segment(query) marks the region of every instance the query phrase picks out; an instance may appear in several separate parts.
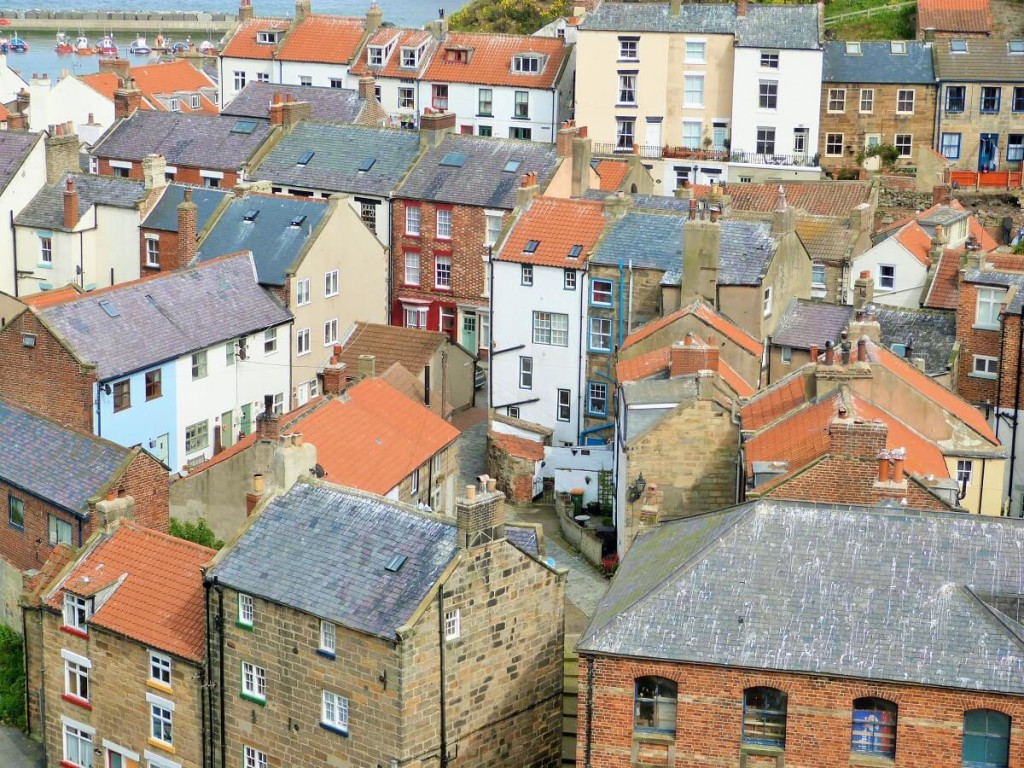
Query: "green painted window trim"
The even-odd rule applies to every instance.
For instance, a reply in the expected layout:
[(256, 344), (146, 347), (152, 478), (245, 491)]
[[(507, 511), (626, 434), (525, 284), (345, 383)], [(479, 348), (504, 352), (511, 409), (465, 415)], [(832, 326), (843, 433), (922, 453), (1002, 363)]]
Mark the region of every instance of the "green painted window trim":
[(245, 700), (262, 706), (266, 706), (266, 699), (247, 693), (243, 690), (240, 690), (240, 697)]
[(237, 620), (236, 619), (235, 626), (250, 632), (254, 631), (254, 625)]

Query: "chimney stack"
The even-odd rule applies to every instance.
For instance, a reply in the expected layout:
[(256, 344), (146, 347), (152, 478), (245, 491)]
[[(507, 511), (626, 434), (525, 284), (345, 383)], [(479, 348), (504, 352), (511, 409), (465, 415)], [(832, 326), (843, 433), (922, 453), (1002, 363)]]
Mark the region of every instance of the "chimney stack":
[(383, 19), (383, 14), (376, 0), (372, 0), (369, 8), (367, 11), (365, 19), (366, 35), (372, 35), (382, 25)]
[(184, 192), (184, 200), (177, 207), (178, 230), (177, 237), (177, 268), (182, 269), (188, 267), (196, 256), (197, 248), (198, 212), (196, 204), (192, 202), (192, 190), (187, 188)]
[[(795, 212), (793, 208), (788, 205), (784, 187), (780, 184), (777, 191), (777, 199), (772, 220), (772, 234), (786, 234), (794, 231), (795, 227)], [(745, 11), (745, 1), (744, 4), (744, 13)]]
[(294, 13), (296, 21), (302, 21), (309, 15), (312, 13), (311, 4), (311, 0), (295, 0), (295, 11)]
[(864, 269), (859, 275), (854, 284), (853, 299), (853, 305), (855, 309), (860, 309), (873, 302), (874, 281), (870, 271)]
[(717, 308), (716, 298), (721, 244), (721, 225), (716, 221), (693, 219), (685, 222), (683, 233), (683, 270), (682, 288), (684, 301), (687, 294), (702, 297)]
[(68, 122), (49, 126), (44, 141), (47, 184), (56, 184), (68, 173), (80, 172), (79, 152), (80, 148), (78, 137), (75, 132), (73, 123)]
[(838, 456), (875, 460), (885, 448), (888, 432), (888, 425), (882, 421), (868, 421), (846, 418), (837, 418), (832, 421), (829, 428), (831, 440), (831, 453)]
[(456, 505), (457, 513), (458, 544), (461, 548), (468, 549), (484, 546), (505, 537), (504, 524), (504, 494), (496, 490), (495, 480), (488, 479), (485, 486), (478, 491), (472, 486), (466, 486), (467, 496), (457, 499)]
[(124, 80), (130, 77), (130, 62), (126, 59), (125, 60), (117, 56), (113, 57), (104, 57), (99, 60), (99, 70), (101, 73), (106, 72), (111, 72), (115, 74), (119, 80)]
[(816, 363), (819, 355), (819, 346), (815, 344), (811, 344), (809, 351), (809, 359), (811, 363)]
[(376, 83), (375, 79), (372, 75), (368, 75), (359, 78), (358, 83), (358, 90), (359, 98), (364, 100), (371, 101), (376, 100)]
[(825, 366), (833, 366), (835, 363), (835, 353), (834, 342), (831, 340), (827, 340), (825, 346)]
[(746, 17), (747, 13), (747, 7), (748, 3), (747, 0), (736, 0), (736, 17)]
[(933, 186), (933, 192), (932, 205), (944, 204), (948, 204), (950, 200), (951, 190), (951, 186), (947, 184), (941, 184)]
[(252, 490), (246, 494), (246, 516), (250, 517), (264, 494), (264, 479), (262, 474), (257, 473), (252, 476)]
[(893, 464), (892, 477), (892, 482), (897, 485), (903, 484), (905, 480), (905, 449), (901, 448), (892, 451)]
[(581, 129), (575, 138), (571, 139), (571, 197), (581, 197), (589, 190), (592, 154), (592, 140), (586, 135), (585, 131)]
[(127, 78), (122, 79), (119, 86), (114, 95), (115, 120), (121, 120), (129, 117), (140, 108), (142, 99), (142, 93), (138, 88), (133, 78), (129, 74)]
[(358, 373), (365, 378), (371, 378), (375, 377), (375, 356), (368, 354), (361, 354), (358, 358)]
[(425, 110), (420, 118), (419, 133), (421, 151), (432, 149), (440, 145), (448, 133), (453, 133), (456, 125), (456, 116), (454, 112), (444, 111)]
[(670, 349), (670, 378), (696, 373), (703, 370), (718, 371), (719, 355), (719, 348), (712, 344), (706, 344), (691, 333), (687, 333), (683, 341), (674, 342)]
[(269, 394), (264, 396), (264, 412), (257, 417), (257, 430), (261, 438), (276, 440), (280, 435), (280, 416), (274, 412), (273, 395)]
[(22, 87), (17, 93), (15, 103), (16, 111), (23, 114), (26, 114), (30, 104), (30, 93), (26, 88)]
[(254, 18), (254, 9), (252, 4), (252, 0), (241, 0), (237, 15), (238, 17), (238, 22), (241, 24), (251, 20)]
[(146, 190), (149, 191), (157, 189), (161, 189), (166, 186), (166, 160), (162, 155), (156, 154), (149, 154), (142, 161), (143, 176)]
[(559, 129), (556, 136), (556, 153), (558, 157), (570, 157), (572, 154), (572, 141), (578, 135), (578, 131), (573, 120), (566, 120)]
[(517, 190), (516, 195), (516, 207), (522, 208), (529, 204), (532, 200), (540, 195), (540, 189), (535, 172), (528, 172), (522, 176), (520, 186)]
[(63, 195), (63, 225), (65, 229), (72, 230), (76, 227), (79, 219), (79, 194), (75, 185), (75, 180), (73, 176), (69, 176), (66, 180)]
[(312, 105), (308, 102), (295, 100), (293, 95), (289, 93), (275, 93), (270, 108), (269, 114), (270, 124), (274, 126), (278, 125), (289, 128), (302, 121), (312, 119)]
[(676, 17), (680, 15), (681, 11), (681, 0), (671, 0), (670, 5), (670, 16)]
[(346, 368), (345, 364), (340, 362), (339, 357), (341, 353), (341, 346), (335, 345), (329, 363), (325, 366), (323, 376), (323, 391), (325, 395), (340, 395), (344, 389), (345, 381), (345, 372)]

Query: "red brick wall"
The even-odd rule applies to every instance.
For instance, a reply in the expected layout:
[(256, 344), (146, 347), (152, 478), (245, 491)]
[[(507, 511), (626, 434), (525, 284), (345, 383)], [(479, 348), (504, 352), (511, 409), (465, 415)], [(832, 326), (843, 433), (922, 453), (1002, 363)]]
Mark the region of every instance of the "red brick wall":
[[(205, 186), (205, 180), (200, 174), (200, 168), (177, 165), (174, 180), (177, 183), (199, 186)], [(238, 173), (229, 169), (207, 168), (203, 170), (216, 171), (222, 171), (225, 175), (220, 181), (220, 188), (229, 189), (235, 186), (238, 182)], [(109, 158), (98, 158), (98, 171), (99, 175), (115, 176)], [(128, 178), (139, 180), (144, 180), (141, 162), (132, 162)]]
[[(429, 329), (436, 330), (440, 329), (439, 306), (454, 308), (460, 301), (486, 307), (487, 300), (481, 297), (486, 287), (486, 266), (485, 257), (486, 219), (484, 209), (470, 206), (451, 206), (398, 199), (394, 203), (392, 223), (393, 262), (392, 295), (395, 299), (393, 310), (393, 325), (404, 325), (402, 306), (398, 300), (399, 296), (429, 299), (435, 302), (428, 314)], [(435, 259), (437, 255), (450, 257), (452, 261), (452, 290), (435, 289)], [(417, 251), (420, 256), (420, 286), (408, 286), (404, 284), (405, 268), (405, 255), (406, 251)], [(452, 240), (440, 240), (436, 239), (436, 212), (438, 207), (452, 209)], [(405, 234), (406, 206), (411, 204), (420, 206), (420, 237)]]
[[(143, 277), (160, 272), (171, 271), (177, 267), (177, 253), (178, 233), (146, 229), (140, 229), (139, 255), (140, 259), (140, 273)], [(159, 268), (147, 267), (146, 254), (146, 234), (159, 235)]]
[[(957, 310), (957, 339), (961, 345), (957, 375), (957, 393), (972, 403), (996, 402), (997, 392), (997, 380), (978, 378), (970, 375), (973, 370), (973, 356), (978, 355), (1000, 357), (1000, 330), (980, 330), (973, 327), (975, 322), (977, 302), (977, 286), (961, 280), (959, 304)], [(1012, 393), (1012, 379), (1004, 384), (1003, 398), (1003, 407), (1012, 407), (1012, 394), (1008, 397), (1007, 392)], [(1004, 349), (1004, 357), (1012, 357), (1012, 375), (1016, 377), (1016, 356), (1012, 349)], [(1001, 360), (1001, 366), (1005, 372), (1008, 360)]]
[[(0, 557), (20, 570), (42, 567), (52, 549), (48, 542), (48, 516), (52, 514), (72, 525), (72, 545), (76, 547), (91, 535), (93, 528), (93, 519), (82, 522), (81, 537), (79, 541), (79, 520), (74, 516), (29, 494), (0, 482)], [(19, 530), (9, 523), (9, 500), (11, 495), (24, 502), (24, 530)]]
[(166, 533), (169, 525), (169, 472), (155, 458), (143, 451), (139, 451), (114, 488), (122, 489), (135, 500), (134, 520), (141, 525)]
[[(25, 311), (0, 332), (0, 397), (13, 403), (38, 412), (60, 423), (93, 434), (93, 385), (96, 379), (94, 369), (84, 369), (64, 347), (38, 320), (30, 311)], [(36, 338), (35, 348), (23, 346), (23, 333), (33, 334)]]
[[(779, 688), (788, 694), (788, 716), (784, 764), (820, 768), (848, 768), (851, 764), (850, 742), (853, 700), (872, 695), (898, 704), (897, 751), (894, 768), (952, 768), (961, 766), (963, 714), (968, 709), (991, 708), (1011, 716), (1010, 766), (1024, 766), (1024, 699), (1000, 695), (784, 673), (763, 673), (752, 670), (598, 657), (594, 662), (591, 768), (621, 768), (630, 764), (633, 735), (635, 678), (653, 674), (678, 682), (677, 726), (674, 742), (677, 768), (701, 765), (735, 766), (739, 764), (743, 689), (761, 685)], [(577, 764), (584, 765), (587, 751), (588, 660), (581, 655), (579, 672)], [(667, 745), (651, 744), (644, 749), (650, 756), (643, 764), (666, 765)], [(751, 766), (768, 764), (751, 760)]]

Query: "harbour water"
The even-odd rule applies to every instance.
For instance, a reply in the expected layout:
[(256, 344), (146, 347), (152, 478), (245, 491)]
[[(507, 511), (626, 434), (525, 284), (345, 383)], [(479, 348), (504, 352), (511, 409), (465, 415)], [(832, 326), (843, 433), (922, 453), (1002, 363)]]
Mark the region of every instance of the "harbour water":
[[(58, 55), (54, 49), (54, 35), (46, 33), (20, 33), (29, 44), (29, 51), (22, 53), (9, 53), (6, 62), (26, 79), (35, 74), (47, 73), (52, 80), (58, 78), (64, 70), (74, 74), (87, 74), (98, 70), (98, 56)], [(118, 10), (138, 12), (185, 12), (236, 13), (239, 4), (233, 0), (177, 0), (173, 9), (167, 7), (167, 0), (132, 0), (120, 3), (109, 0), (72, 0), (75, 10)], [(420, 27), (426, 22), (437, 17), (438, 9), (443, 8), (450, 14), (467, 4), (467, 0), (378, 0), (384, 15), (384, 20), (399, 26)], [(335, 15), (362, 16), (369, 5), (369, 0), (313, 0), (313, 12)], [(258, 16), (290, 16), (294, 8), (293, 0), (252, 0)], [(156, 57), (129, 55), (128, 48), (134, 36), (127, 33), (119, 33), (115, 37), (121, 56), (129, 59), (133, 66), (157, 62)], [(13, 16), (15, 11), (39, 9), (39, 0), (4, 0), (2, 4), (7, 17)], [(11, 24), (0, 29), (0, 35), (8, 37), (18, 34), (17, 20), (13, 18)], [(211, 32), (204, 36), (200, 33), (191, 35), (193, 42), (198, 43), (207, 38), (217, 43), (221, 33)], [(137, 33), (147, 36), (152, 44), (160, 29), (145, 29), (143, 21)], [(73, 39), (80, 30), (70, 24), (65, 31)], [(167, 35), (172, 40), (183, 36)], [(90, 30), (95, 38), (96, 31)]]

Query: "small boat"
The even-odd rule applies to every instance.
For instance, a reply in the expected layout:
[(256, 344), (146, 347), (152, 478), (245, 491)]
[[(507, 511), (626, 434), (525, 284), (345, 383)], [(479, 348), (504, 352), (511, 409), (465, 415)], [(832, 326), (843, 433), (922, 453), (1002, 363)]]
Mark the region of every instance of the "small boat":
[(79, 55), (92, 55), (95, 53), (95, 49), (90, 44), (88, 40), (84, 35), (81, 35), (76, 38), (75, 45), (75, 53)]
[(66, 34), (62, 32), (58, 32), (56, 38), (55, 51), (59, 54), (68, 54), (73, 53), (75, 49), (72, 43)]
[(103, 55), (117, 55), (118, 52), (117, 47), (111, 36), (105, 36), (98, 41), (96, 47), (97, 52)]
[(147, 55), (152, 52), (152, 48), (147, 43), (146, 38), (140, 36), (133, 41), (129, 47), (129, 53), (137, 55)]
[(217, 48), (208, 40), (204, 40), (199, 46), (199, 53), (206, 56), (214, 56), (218, 54)]
[(22, 53), (29, 50), (29, 46), (26, 41), (15, 34), (9, 41), (9, 50), (15, 52)]
[(175, 43), (174, 43), (171, 49), (172, 53), (187, 53), (190, 49), (190, 43), (180, 41)]

